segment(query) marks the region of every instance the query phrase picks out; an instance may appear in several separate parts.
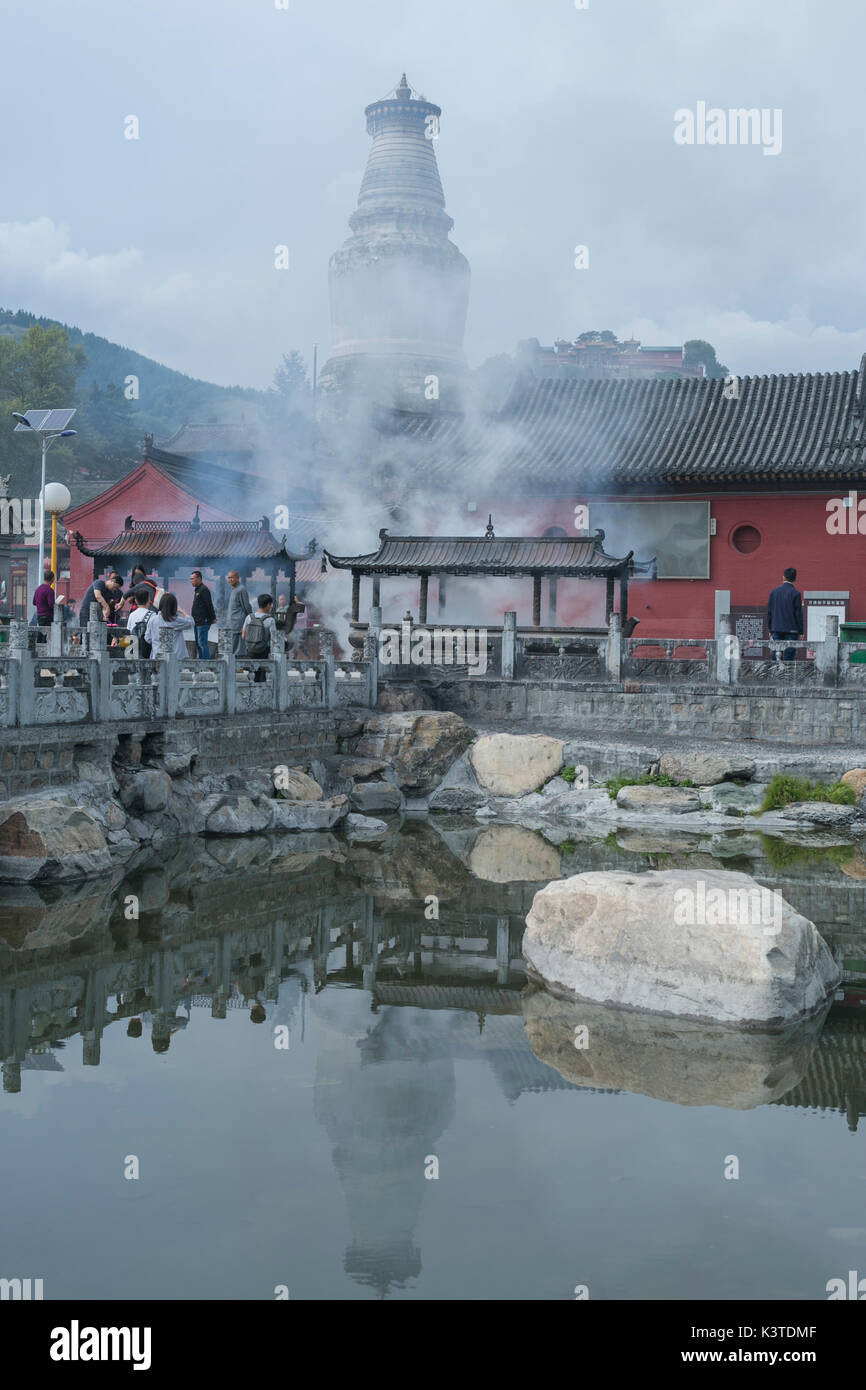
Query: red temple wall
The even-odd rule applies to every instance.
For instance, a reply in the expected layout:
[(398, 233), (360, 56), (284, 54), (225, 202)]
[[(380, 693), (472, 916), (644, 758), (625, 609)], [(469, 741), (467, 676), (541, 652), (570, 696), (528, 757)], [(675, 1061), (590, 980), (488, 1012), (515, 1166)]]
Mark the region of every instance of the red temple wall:
[[(796, 567), (798, 589), (850, 591), (848, 618), (866, 622), (866, 534), (830, 534), (827, 529), (829, 499), (848, 496), (844, 490), (817, 493), (707, 494), (717, 533), (710, 537), (710, 578), (632, 581), (629, 586), (629, 613), (640, 620), (640, 636), (713, 636), (716, 590), (730, 590), (732, 607), (764, 605), (770, 590), (781, 582), (784, 567)], [(547, 528), (556, 526), (573, 536), (575, 501), (593, 504), (593, 495), (581, 494), (566, 500), (508, 502), (497, 496), (478, 503), (478, 511), (467, 517), (466, 532), (482, 535), (490, 512), (498, 535), (542, 535)], [(557, 625), (604, 625), (604, 582), (559, 580), (557, 596)], [(498, 624), (506, 607), (517, 607), (519, 624), (531, 623), (532, 581), (529, 577), (509, 582), (509, 595), (491, 595), (478, 619)], [(749, 555), (738, 552), (731, 542), (732, 533), (742, 525), (754, 526), (761, 536), (759, 547)], [(657, 494), (598, 496), (595, 501), (659, 501)], [(449, 581), (446, 616), (453, 621), (466, 620), (452, 613), (451, 595), (460, 592), (459, 581)], [(547, 582), (542, 592), (542, 623), (547, 622)], [(638, 559), (644, 558), (639, 537), (632, 544)], [(702, 496), (698, 493), (683, 493), (678, 500), (694, 500)], [(866, 533), (866, 495), (860, 523)], [(430, 617), (435, 620), (437, 607), (431, 600)]]

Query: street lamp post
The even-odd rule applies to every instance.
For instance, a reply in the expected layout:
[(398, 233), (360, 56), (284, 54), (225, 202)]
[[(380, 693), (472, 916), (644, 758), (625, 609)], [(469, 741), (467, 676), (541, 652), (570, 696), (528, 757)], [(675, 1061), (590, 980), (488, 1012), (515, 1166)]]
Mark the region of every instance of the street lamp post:
[[(46, 459), (48, 447), (58, 439), (75, 436), (78, 431), (67, 428), (68, 422), (76, 412), (74, 408), (46, 410), (29, 410), (24, 414), (13, 412), (13, 417), (16, 421), (15, 432), (27, 431), (38, 436), (41, 444), (41, 479), (39, 503), (39, 521), (40, 529), (38, 575), (38, 583), (43, 583), (45, 542), (44, 527), (46, 472)], [(56, 535), (56, 519), (53, 527)]]
[(51, 515), (51, 554), (50, 569), (56, 575), (51, 587), (57, 589), (57, 515), (69, 509), (71, 502), (71, 494), (64, 484), (54, 482), (43, 486), (43, 498), (45, 507)]

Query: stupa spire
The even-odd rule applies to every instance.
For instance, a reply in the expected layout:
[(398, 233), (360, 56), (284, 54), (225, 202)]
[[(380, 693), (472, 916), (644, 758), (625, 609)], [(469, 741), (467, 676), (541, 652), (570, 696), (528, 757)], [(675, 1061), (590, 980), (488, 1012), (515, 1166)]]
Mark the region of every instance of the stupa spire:
[(372, 142), (355, 210), (349, 220), (353, 234), (331, 259), (330, 280), (333, 345), (331, 356), (320, 377), (322, 394), (362, 386), (380, 403), (424, 406), (427, 401), (440, 400), (456, 408), (455, 391), (466, 370), (462, 346), (468, 300), (469, 265), (448, 236), (454, 222), (447, 213), (435, 152), (441, 108), (413, 92), (404, 73), (393, 92), (365, 107), (367, 130)]

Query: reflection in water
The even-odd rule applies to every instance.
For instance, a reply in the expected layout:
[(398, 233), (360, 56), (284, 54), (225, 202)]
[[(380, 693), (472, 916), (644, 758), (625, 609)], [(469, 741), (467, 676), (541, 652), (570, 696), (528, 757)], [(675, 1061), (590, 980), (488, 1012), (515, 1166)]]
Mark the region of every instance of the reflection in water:
[(778, 1032), (758, 1033), (594, 1004), (580, 1004), (556, 999), (539, 989), (527, 988), (523, 997), (527, 1036), (535, 1056), (557, 1069), (569, 1081), (637, 1093), (681, 1105), (749, 1109), (779, 1099), (801, 1081), (809, 1065), (829, 1007), (819, 1015)]
[[(488, 862), (477, 847), (479, 827), (408, 825), (382, 847), (350, 847), (330, 836), (185, 843), (168, 864), (142, 860), (121, 884), (41, 891), (31, 886), (0, 890), (0, 1058), (6, 1096), (19, 1094), (27, 1070), (71, 1070), (66, 1044), (80, 1033), (82, 1066), (99, 1067), (106, 1032), (116, 1030), (182, 1062), (190, 1035), (241, 1014), (263, 1032), (285, 1023), (302, 1046), (316, 1047), (313, 1115), (326, 1134), (351, 1228), (343, 1268), (355, 1283), (380, 1295), (412, 1286), (423, 1266), (416, 1233), (431, 1189), (424, 1166), (454, 1126), (463, 1064), (482, 1062), (510, 1105), (529, 1095), (572, 1091), (571, 1104), (590, 1092), (633, 1093), (678, 1106), (746, 1110), (770, 1104), (841, 1113), (853, 1130), (866, 1111), (866, 1023), (850, 1008), (768, 1036), (557, 1000), (526, 984), (520, 952), (524, 920), (538, 883), (503, 880), (501, 855), (486, 882), (467, 867)], [(860, 936), (866, 886), (827, 867), (779, 871), (748, 861), (756, 877), (815, 920), (833, 910), (837, 951), (866, 962)], [(648, 867), (654, 859), (599, 842), (566, 847), (561, 869)], [(589, 1048), (574, 1047), (577, 1025), (589, 1028)], [(439, 898), (439, 919), (425, 917), (425, 898)], [(137, 899), (139, 917), (128, 915), (130, 897)], [(717, 866), (719, 859), (701, 853), (693, 858)]]

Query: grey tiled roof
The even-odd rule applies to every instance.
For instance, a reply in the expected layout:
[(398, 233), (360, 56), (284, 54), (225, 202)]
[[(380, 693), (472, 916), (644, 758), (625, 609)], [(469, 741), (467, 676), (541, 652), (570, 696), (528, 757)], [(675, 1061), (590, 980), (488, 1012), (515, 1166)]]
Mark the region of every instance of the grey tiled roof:
[(336, 557), (325, 551), (329, 563), (336, 568), (351, 568), (368, 574), (397, 575), (416, 573), (467, 575), (482, 573), (493, 575), (523, 575), (541, 572), (566, 576), (614, 576), (629, 569), (631, 557), (617, 558), (606, 555), (601, 544), (605, 533), (601, 531), (584, 537), (541, 538), (525, 537), (439, 537), (382, 535), (378, 552), (350, 557)]
[(521, 376), (499, 413), (493, 417), (382, 412), (377, 422), (380, 435), (410, 443), (418, 471), (432, 486), (472, 486), (473, 491), (485, 492), (483, 480), (525, 495), (567, 483), (570, 493), (612, 486), (636, 491), (647, 485), (675, 489), (692, 484), (719, 486), (852, 481), (866, 477), (866, 356), (856, 371), (738, 378), (736, 399), (728, 399), (722, 379), (580, 380)]

